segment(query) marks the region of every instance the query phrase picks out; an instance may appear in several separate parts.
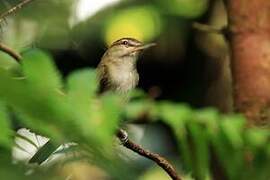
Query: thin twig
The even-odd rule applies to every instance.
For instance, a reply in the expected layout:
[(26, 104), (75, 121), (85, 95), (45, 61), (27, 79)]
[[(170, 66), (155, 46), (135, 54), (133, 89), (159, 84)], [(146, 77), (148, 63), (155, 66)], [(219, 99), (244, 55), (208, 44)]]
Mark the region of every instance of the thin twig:
[(0, 51), (2, 51), (6, 53), (12, 57), (19, 62), (22, 58), (20, 54), (17, 53), (12, 49), (2, 43), (0, 43)]
[(126, 131), (125, 131), (121, 129), (119, 131), (118, 129), (117, 136), (120, 141), (121, 141), (122, 145), (131, 150), (134, 152), (138, 153), (140, 155), (152, 160), (157, 164), (164, 170), (165, 170), (170, 177), (174, 180), (180, 180), (182, 179), (177, 173), (173, 166), (164, 158), (159, 155), (159, 154), (151, 152), (148, 150), (143, 149), (140, 145), (136, 144), (130, 140), (128, 138)]
[(33, 1), (34, 0), (23, 0), (23, 1), (16, 5), (11, 8), (0, 15), (0, 24), (3, 22), (6, 17), (20, 9), (24, 6)]
[[(16, 5), (11, 8), (5, 12), (0, 15), (0, 24), (4, 21), (6, 17), (20, 9), (24, 6), (33, 1), (34, 0), (23, 0), (23, 1)], [(17, 53), (12, 49), (2, 43), (0, 43), (0, 51), (2, 51), (6, 53), (12, 57), (16, 60), (18, 61), (22, 59), (21, 55)]]

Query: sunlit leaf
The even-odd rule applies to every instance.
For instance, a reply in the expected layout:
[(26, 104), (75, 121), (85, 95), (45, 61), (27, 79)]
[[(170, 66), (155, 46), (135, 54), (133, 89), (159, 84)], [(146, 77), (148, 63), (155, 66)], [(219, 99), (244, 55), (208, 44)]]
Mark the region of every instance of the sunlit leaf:
[(221, 125), (221, 127), (225, 134), (228, 139), (232, 145), (236, 148), (241, 147), (243, 144), (243, 140), (241, 134), (242, 134), (245, 123), (245, 119), (241, 116), (227, 116), (223, 118)]
[(71, 107), (77, 107), (75, 108), (73, 113), (78, 117), (76, 122), (81, 129), (84, 135), (85, 134), (86, 135), (93, 134), (93, 129), (94, 127), (92, 126), (95, 119), (93, 119), (93, 114), (98, 112), (93, 111), (92, 107), (94, 102), (94, 96), (96, 92), (98, 87), (97, 84), (97, 78), (95, 72), (92, 70), (83, 70), (72, 73), (68, 78), (67, 83), (67, 98)]
[(209, 166), (210, 168), (209, 162), (210, 158), (209, 147), (209, 142), (207, 134), (206, 135), (204, 126), (201, 125), (196, 123), (190, 123), (189, 126), (189, 128), (192, 140), (191, 139), (192, 146), (190, 147), (194, 147), (193, 151), (192, 149), (189, 150), (195, 152), (192, 159), (193, 159), (193, 171), (197, 172), (196, 173), (196, 176), (205, 179), (209, 176), (210, 172)]
[(8, 70), (14, 73), (15, 74), (19, 74), (21, 72), (21, 68), (18, 62), (8, 55), (3, 52), (0, 51), (0, 67), (4, 69)]
[(41, 89), (43, 89), (47, 91), (56, 91), (62, 87), (61, 78), (60, 74), (53, 63), (51, 57), (47, 54), (39, 50), (32, 50), (24, 54), (22, 62), (23, 62), (23, 70), (26, 77), (27, 81), (33, 85), (37, 86)]

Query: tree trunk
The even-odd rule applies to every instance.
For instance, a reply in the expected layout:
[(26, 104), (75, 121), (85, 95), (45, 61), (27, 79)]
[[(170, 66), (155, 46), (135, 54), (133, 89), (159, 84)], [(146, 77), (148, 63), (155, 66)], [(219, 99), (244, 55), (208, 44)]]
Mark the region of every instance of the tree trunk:
[(232, 72), (234, 87), (233, 94), (234, 92), (234, 104), (235, 110), (244, 114), (248, 119), (251, 125), (270, 125), (270, 0), (227, 0), (226, 3), (229, 17), (230, 41), (232, 53), (232, 59), (231, 63), (232, 67)]

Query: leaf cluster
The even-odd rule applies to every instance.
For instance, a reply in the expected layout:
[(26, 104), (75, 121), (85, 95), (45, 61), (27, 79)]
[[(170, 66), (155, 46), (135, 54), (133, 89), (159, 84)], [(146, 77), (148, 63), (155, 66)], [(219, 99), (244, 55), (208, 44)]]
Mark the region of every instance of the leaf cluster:
[(185, 173), (190, 173), (195, 179), (214, 179), (216, 175), (214, 166), (218, 166), (221, 171), (219, 175), (229, 179), (269, 179), (270, 155), (270, 134), (268, 129), (248, 128), (245, 119), (240, 115), (223, 115), (212, 109), (194, 110), (187, 105), (165, 101), (156, 102), (148, 98), (141, 92), (132, 95), (137, 98), (124, 106), (119, 95), (109, 93), (99, 96), (97, 94), (98, 85), (95, 71), (91, 69), (78, 70), (70, 74), (67, 78), (63, 79), (54, 64), (50, 55), (39, 50), (32, 50), (24, 54), (19, 74), (0, 67), (0, 125), (1, 129), (0, 144), (1, 155), (5, 157), (0, 162), (0, 169), (5, 166), (5, 176), (10, 177), (14, 176), (11, 172), (17, 170), (23, 180), (24, 174), (20, 165), (11, 165), (11, 152), (14, 145), (14, 132), (12, 128), (12, 121), (19, 122), (24, 126), (39, 134), (49, 137), (55, 145), (70, 142), (78, 144), (84, 159), (102, 168), (111, 176), (117, 179), (135, 179), (126, 163), (120, 159), (115, 150), (114, 135), (123, 118), (133, 120), (142, 117), (152, 120), (162, 121), (170, 126), (176, 138), (179, 151), (179, 159)]

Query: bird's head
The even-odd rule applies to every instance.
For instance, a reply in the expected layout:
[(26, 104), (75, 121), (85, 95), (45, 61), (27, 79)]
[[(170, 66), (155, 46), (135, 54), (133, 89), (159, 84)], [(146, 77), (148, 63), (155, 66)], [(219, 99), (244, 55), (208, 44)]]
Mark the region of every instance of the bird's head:
[(133, 38), (122, 38), (112, 43), (112, 45), (108, 48), (107, 53), (108, 54), (112, 57), (119, 59), (119, 58), (130, 57), (138, 57), (138, 56), (142, 50), (146, 49), (155, 45), (154, 43), (144, 44), (138, 40), (137, 40)]

